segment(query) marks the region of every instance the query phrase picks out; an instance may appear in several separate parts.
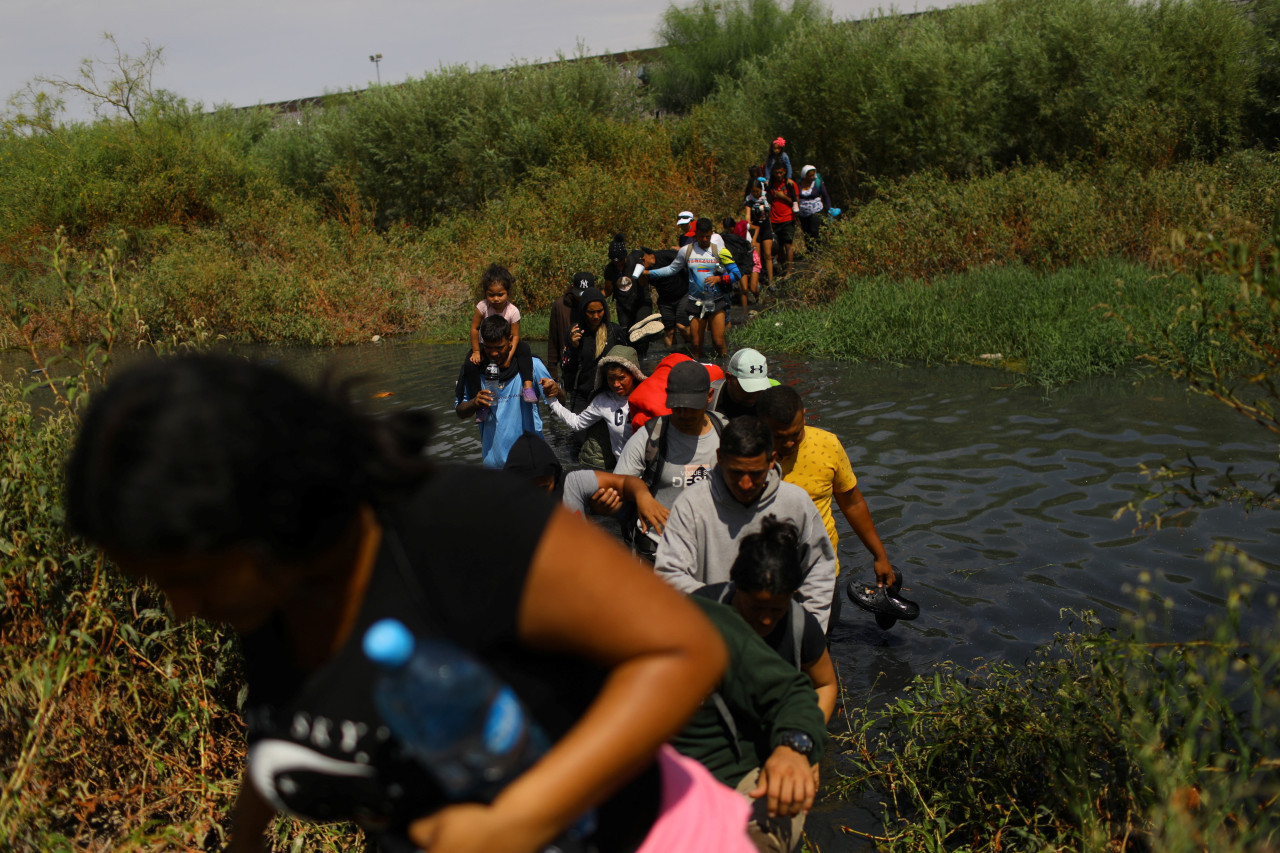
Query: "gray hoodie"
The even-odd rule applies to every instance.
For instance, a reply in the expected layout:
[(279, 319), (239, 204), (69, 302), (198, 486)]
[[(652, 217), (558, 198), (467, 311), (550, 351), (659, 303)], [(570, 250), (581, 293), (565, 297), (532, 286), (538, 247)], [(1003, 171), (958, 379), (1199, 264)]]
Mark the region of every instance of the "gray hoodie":
[(776, 466), (770, 471), (764, 491), (752, 505), (743, 505), (729, 492), (718, 464), (709, 478), (684, 489), (673, 505), (655, 556), (655, 569), (659, 577), (680, 591), (690, 593), (707, 584), (727, 581), (742, 538), (760, 530), (764, 517), (770, 515), (795, 524), (807, 552), (802, 561), (806, 576), (795, 596), (825, 629), (828, 622), (836, 578), (835, 554), (815, 505), (803, 488), (782, 481)]

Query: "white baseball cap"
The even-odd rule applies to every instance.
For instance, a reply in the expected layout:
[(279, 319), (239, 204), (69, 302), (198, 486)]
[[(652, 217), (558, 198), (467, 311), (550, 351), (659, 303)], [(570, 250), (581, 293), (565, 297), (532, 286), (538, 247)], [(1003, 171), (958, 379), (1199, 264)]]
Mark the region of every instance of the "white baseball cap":
[(677, 221), (677, 225), (686, 225), (692, 222), (695, 218), (693, 213), (689, 211), (682, 211), (678, 214)]
[(739, 385), (745, 392), (752, 393), (762, 391), (770, 387), (767, 362), (765, 356), (755, 349), (746, 348), (736, 351), (729, 361), (726, 372), (737, 380)]

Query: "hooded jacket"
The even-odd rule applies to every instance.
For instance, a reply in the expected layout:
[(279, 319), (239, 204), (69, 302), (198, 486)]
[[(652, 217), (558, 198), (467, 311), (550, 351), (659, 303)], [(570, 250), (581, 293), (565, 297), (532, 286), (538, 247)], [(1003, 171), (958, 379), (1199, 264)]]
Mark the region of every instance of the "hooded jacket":
[(546, 365), (554, 367), (559, 365), (563, 350), (570, 340), (569, 331), (573, 324), (577, 305), (577, 289), (571, 284), (557, 301), (553, 303), (550, 309), (547, 357)]
[(684, 489), (673, 505), (655, 556), (656, 573), (675, 588), (687, 594), (707, 584), (727, 581), (742, 538), (759, 531), (767, 514), (795, 524), (799, 531), (805, 577), (795, 597), (827, 629), (836, 579), (835, 553), (816, 508), (805, 489), (783, 481), (776, 466), (770, 470), (763, 493), (751, 505), (743, 505), (733, 496), (725, 483), (721, 467), (717, 463), (709, 478)]
[(551, 410), (573, 431), (584, 431), (595, 423), (603, 421), (608, 429), (611, 450), (615, 458), (619, 456), (625, 443), (632, 433), (628, 403), (628, 398), (617, 395), (604, 382), (605, 373), (610, 365), (625, 367), (633, 376), (637, 386), (647, 378), (638, 365), (639, 359), (633, 347), (616, 345), (597, 361), (595, 389), (587, 407), (577, 414), (552, 397), (549, 402)]
[(601, 356), (608, 353), (615, 345), (627, 343), (627, 333), (611, 321), (607, 299), (599, 289), (593, 287), (585, 289), (579, 299), (573, 322), (584, 329), (584, 334), (576, 347), (567, 336), (561, 360), (561, 367), (565, 388), (571, 389), (573, 399), (584, 403), (589, 399), (594, 388), (595, 372), (599, 357), (596, 352), (597, 345), (595, 336), (586, 330), (585, 310), (587, 306), (595, 302), (601, 303), (604, 307), (603, 323), (606, 330), (606, 341)]

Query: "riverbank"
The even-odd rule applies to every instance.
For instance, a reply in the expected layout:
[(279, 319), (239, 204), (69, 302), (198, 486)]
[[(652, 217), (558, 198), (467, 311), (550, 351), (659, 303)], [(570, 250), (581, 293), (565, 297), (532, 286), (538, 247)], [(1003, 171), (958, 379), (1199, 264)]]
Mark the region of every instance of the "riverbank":
[[(940, 277), (930, 282), (876, 276), (852, 279), (825, 305), (806, 305), (788, 296), (805, 285), (786, 281), (776, 290), (777, 300), (750, 323), (734, 331), (733, 345), (832, 359), (936, 364), (965, 363), (997, 367), (1017, 374), (1013, 379), (1052, 388), (1097, 375), (1116, 374), (1137, 366), (1146, 349), (1142, 342), (1169, 331), (1179, 343), (1194, 349), (1196, 331), (1175, 323), (1181, 307), (1192, 301), (1193, 278), (1164, 274), (1127, 261), (1101, 261), (1049, 272), (1032, 270), (1017, 264)], [(1232, 283), (1217, 276), (1204, 282), (1211, 296), (1226, 297)], [(1228, 359), (1244, 353), (1214, 353)]]
[[(930, 282), (873, 276), (851, 279), (826, 304), (806, 304), (815, 279), (799, 274), (773, 288), (748, 322), (735, 324), (728, 334), (729, 350), (747, 346), (765, 351), (855, 363), (974, 364), (1010, 372), (1008, 381), (1055, 388), (1095, 376), (1116, 375), (1143, 367), (1144, 342), (1165, 334), (1203, 361), (1211, 354), (1227, 363), (1244, 359), (1247, 353), (1230, 345), (1198, 346), (1196, 329), (1177, 322), (1182, 308), (1195, 300), (1190, 276), (1163, 273), (1126, 261), (1100, 261), (1053, 271), (1039, 271), (1017, 264), (940, 277)], [(470, 323), (450, 317), (408, 336), (417, 342), (466, 342)], [(522, 319), (522, 336), (529, 341), (546, 340), (548, 315), (536, 311)], [(1231, 281), (1221, 276), (1207, 278), (1200, 284), (1211, 297), (1222, 300), (1231, 296)]]

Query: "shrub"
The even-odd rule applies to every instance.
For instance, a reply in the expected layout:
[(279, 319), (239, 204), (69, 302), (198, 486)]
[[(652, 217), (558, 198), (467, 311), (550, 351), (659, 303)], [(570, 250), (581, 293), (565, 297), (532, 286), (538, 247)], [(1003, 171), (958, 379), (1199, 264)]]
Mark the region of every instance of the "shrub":
[[(1205, 639), (1173, 641), (1140, 620), (1129, 637), (1106, 633), (1088, 613), (1079, 629), (1064, 634), (1022, 666), (986, 662), (969, 669), (945, 663), (929, 676), (919, 676), (892, 705), (857, 718), (843, 744), (853, 769), (843, 783), (845, 791), (869, 786), (886, 796), (885, 835), (877, 839), (887, 851), (1043, 849), (1202, 851), (1249, 851), (1267, 849), (1280, 829), (1271, 805), (1280, 788), (1275, 749), (1280, 729), (1280, 700), (1273, 687), (1280, 674), (1280, 648), (1265, 630), (1253, 635), (1240, 627), (1249, 588), (1263, 568), (1246, 560), (1220, 559), (1220, 582), (1233, 588), (1224, 613), (1210, 625)], [(1274, 594), (1263, 605), (1275, 609)]]
[(503, 70), (450, 68), (399, 85), (375, 87), (347, 100), (341, 108), (305, 113), (299, 125), (284, 127), (266, 139), (257, 154), (288, 186), (312, 196), (335, 199), (343, 182), (348, 180), (382, 226), (396, 221), (426, 226), (451, 211), (476, 210), (537, 169), (584, 161), (606, 162), (626, 153), (630, 135), (617, 125), (638, 115), (636, 80), (624, 69), (596, 60), (579, 58), (548, 65), (520, 65)]
[(805, 161), (815, 163), (840, 196), (853, 199), (867, 191), (861, 182), (936, 169), (952, 176), (976, 175), (1020, 163), (1056, 164), (1092, 157), (1100, 151), (1100, 135), (1116, 111), (1147, 103), (1159, 110), (1177, 159), (1217, 156), (1237, 143), (1243, 114), (1255, 84), (1254, 46), (1266, 42), (1236, 7), (1211, 0), (1165, 0), (1135, 5), (1120, 0), (994, 0), (912, 17), (884, 16), (857, 23), (798, 30), (789, 43), (757, 61), (741, 77), (732, 111), (760, 110), (764, 123), (786, 136)]
[[(793, 0), (788, 10), (775, 0), (730, 0), (726, 2), (698, 1), (687, 7), (668, 6), (657, 31), (658, 39), (664, 48), (658, 61), (649, 69), (651, 90), (656, 103), (665, 110), (683, 111), (706, 99), (727, 81), (739, 78), (748, 62), (781, 48), (793, 33), (815, 24), (830, 24), (829, 15), (816, 0)], [(759, 141), (762, 151), (766, 140), (762, 137)]]

